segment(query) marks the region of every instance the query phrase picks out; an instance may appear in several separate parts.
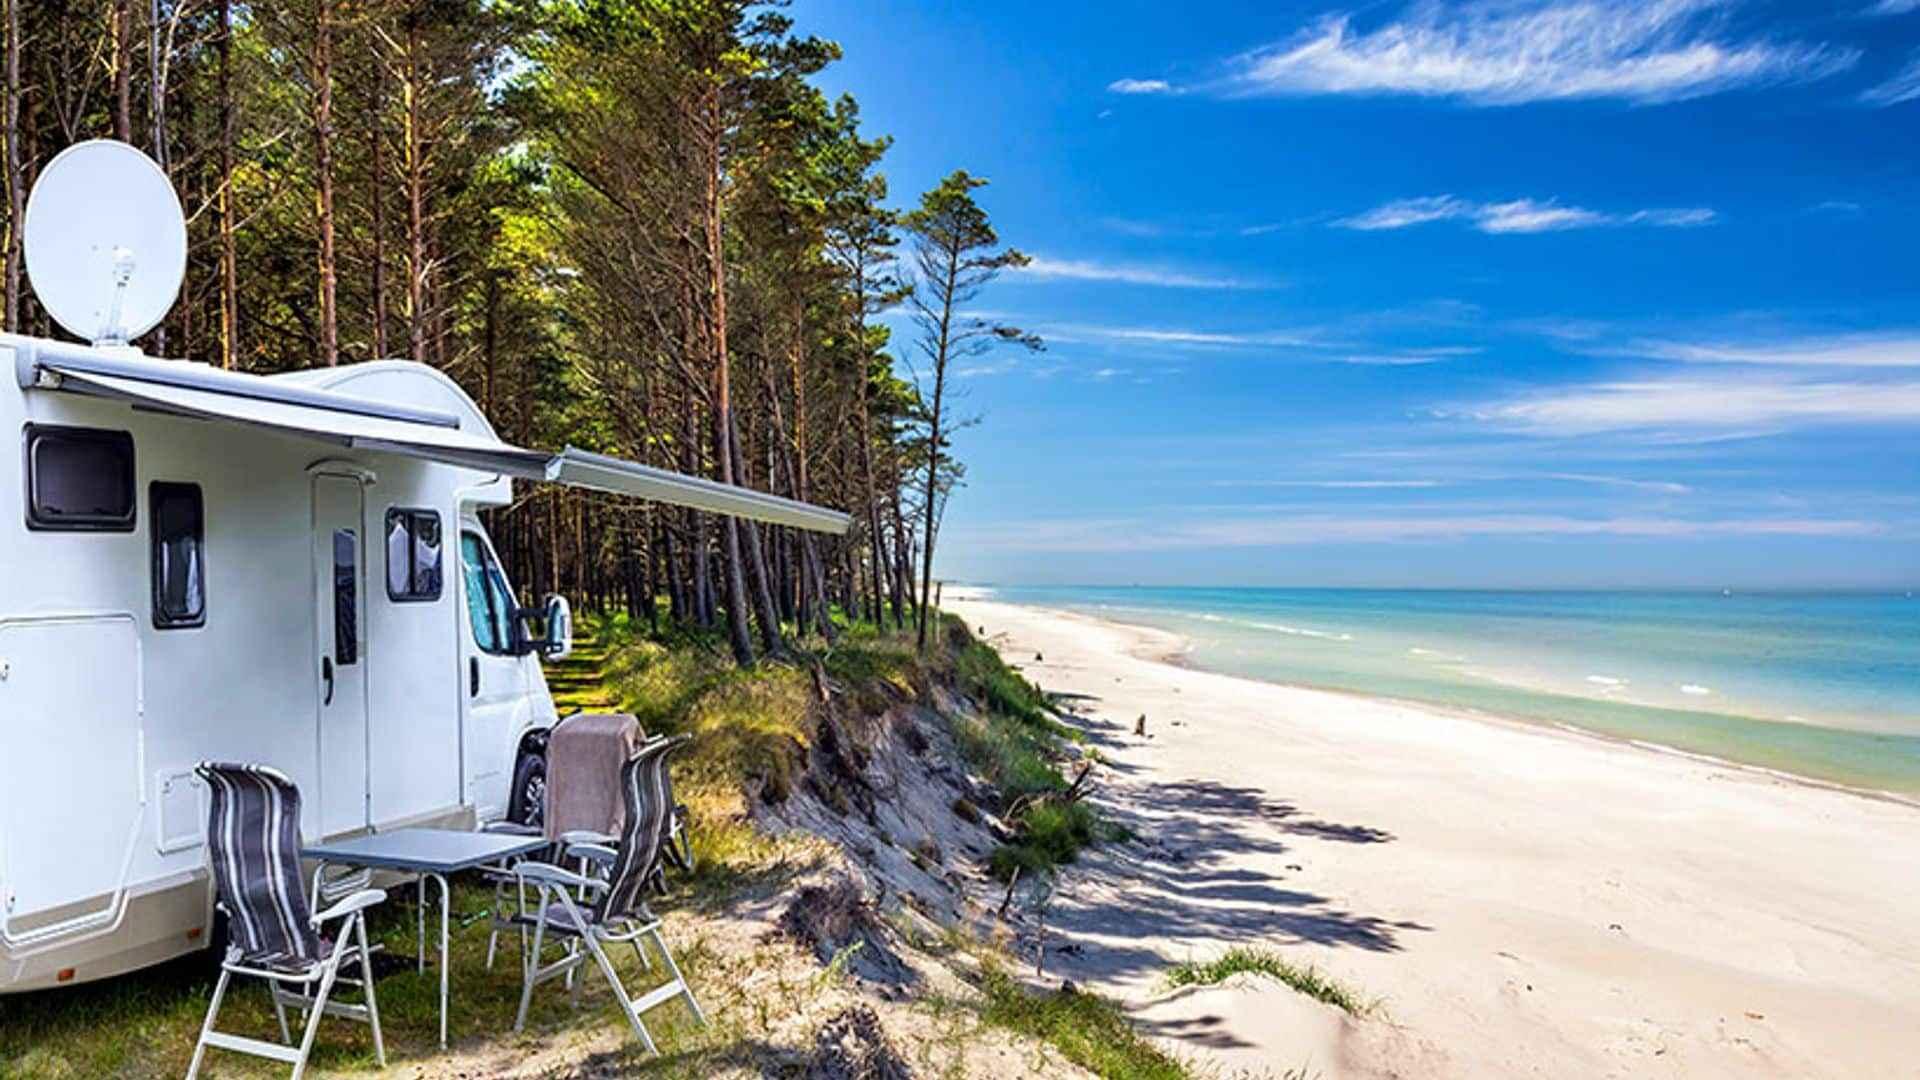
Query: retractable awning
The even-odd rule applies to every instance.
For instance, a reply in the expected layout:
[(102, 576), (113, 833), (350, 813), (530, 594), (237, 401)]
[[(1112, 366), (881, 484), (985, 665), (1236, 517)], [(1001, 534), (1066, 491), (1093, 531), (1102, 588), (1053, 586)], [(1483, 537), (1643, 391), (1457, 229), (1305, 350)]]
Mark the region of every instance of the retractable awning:
[(548, 481), (825, 533), (844, 534), (850, 521), (846, 514), (801, 502), (573, 448), (555, 454), (516, 447), (488, 435), (465, 432), (454, 414), (391, 404), (294, 383), (180, 363), (114, 356), (81, 346), (15, 339), (16, 371), (20, 386), (107, 398), (178, 415), (250, 425), (353, 448), (408, 456), (523, 479)]

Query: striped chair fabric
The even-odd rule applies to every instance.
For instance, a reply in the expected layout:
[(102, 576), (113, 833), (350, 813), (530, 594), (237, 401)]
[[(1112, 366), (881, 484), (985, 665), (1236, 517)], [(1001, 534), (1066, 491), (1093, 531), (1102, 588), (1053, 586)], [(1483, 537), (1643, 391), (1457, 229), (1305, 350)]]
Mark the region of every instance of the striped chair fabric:
[(219, 900), (231, 926), (229, 960), (248, 966), (278, 970), (304, 970), (330, 955), (331, 945), (313, 927), (299, 858), (301, 802), (299, 791), (289, 778), (266, 765), (207, 763), (195, 769), (210, 788), (209, 852)]

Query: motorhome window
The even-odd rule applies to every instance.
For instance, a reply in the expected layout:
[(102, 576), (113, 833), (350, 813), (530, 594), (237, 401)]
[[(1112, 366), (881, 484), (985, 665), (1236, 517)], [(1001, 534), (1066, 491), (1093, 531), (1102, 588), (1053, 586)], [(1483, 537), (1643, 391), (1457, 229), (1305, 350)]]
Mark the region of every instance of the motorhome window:
[(358, 659), (358, 609), (357, 590), (358, 536), (354, 529), (338, 529), (333, 534), (334, 610), (334, 662), (340, 666), (354, 665)]
[(28, 425), (26, 432), (28, 496), (27, 521), (34, 529), (82, 531), (131, 531), (135, 525), (135, 478), (133, 441), (129, 433), (106, 430)]
[(513, 652), (512, 616), (515, 606), (511, 591), (487, 547), (477, 533), (463, 532), (461, 538), (462, 572), (467, 608), (476, 645), (486, 653), (507, 654)]
[(386, 523), (387, 591), (390, 599), (397, 602), (438, 600), (442, 590), (442, 540), (441, 519), (435, 511), (395, 508), (387, 512)]
[(203, 626), (205, 621), (204, 512), (200, 486), (192, 484), (155, 482), (150, 488), (150, 523), (152, 559), (153, 621), (156, 628), (171, 629)]

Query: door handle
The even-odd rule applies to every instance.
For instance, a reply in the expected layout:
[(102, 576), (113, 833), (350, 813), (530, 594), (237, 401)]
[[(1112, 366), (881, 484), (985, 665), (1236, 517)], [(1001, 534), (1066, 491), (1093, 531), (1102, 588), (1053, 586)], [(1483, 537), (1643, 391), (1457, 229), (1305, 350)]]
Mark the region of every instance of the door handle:
[(477, 657), (469, 657), (469, 689), (470, 697), (477, 697), (480, 691), (480, 665)]
[(322, 657), (321, 671), (324, 687), (323, 706), (329, 706), (333, 700), (335, 687), (334, 666), (330, 657)]

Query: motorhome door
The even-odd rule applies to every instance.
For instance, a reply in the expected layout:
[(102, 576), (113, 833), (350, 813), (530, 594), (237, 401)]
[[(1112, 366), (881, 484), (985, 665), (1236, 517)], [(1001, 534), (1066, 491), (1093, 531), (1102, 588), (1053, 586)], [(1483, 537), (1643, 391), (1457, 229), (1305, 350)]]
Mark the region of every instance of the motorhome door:
[(537, 658), (521, 654), (514, 620), (515, 598), (487, 539), (475, 520), (464, 520), (460, 538), (462, 594), (467, 613), (463, 663), (468, 800), (483, 820), (502, 816), (506, 813), (515, 737), (526, 725), (531, 711), (531, 680), (537, 672)]
[(313, 544), (315, 644), (320, 834), (328, 837), (368, 826), (368, 710), (365, 617), (366, 594), (363, 481), (356, 477), (322, 473), (313, 477)]

